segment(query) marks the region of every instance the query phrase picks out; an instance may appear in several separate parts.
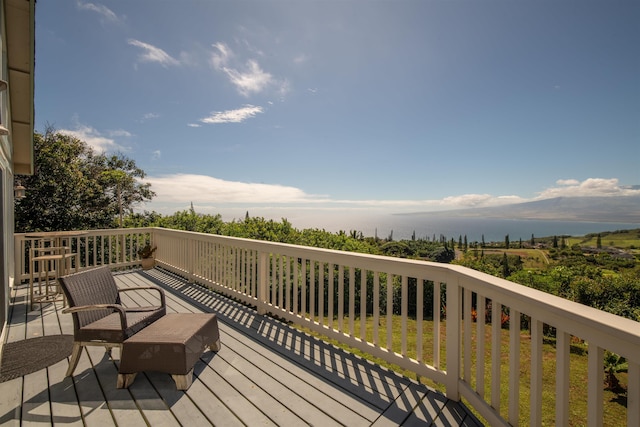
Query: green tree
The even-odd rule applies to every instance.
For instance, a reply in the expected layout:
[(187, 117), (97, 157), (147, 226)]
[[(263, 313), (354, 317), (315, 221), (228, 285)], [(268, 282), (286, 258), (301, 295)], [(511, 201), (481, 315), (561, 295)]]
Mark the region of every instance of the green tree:
[(409, 248), (406, 242), (395, 242), (391, 241), (382, 245), (380, 249), (384, 255), (398, 257), (407, 258), (409, 253)]
[(125, 228), (142, 228), (147, 227), (158, 226), (161, 220), (162, 216), (160, 213), (153, 211), (151, 212), (145, 211), (142, 213), (133, 213), (129, 215), (124, 218), (124, 224), (123, 224)]
[(148, 225), (153, 225), (161, 227), (182, 230), (193, 231), (212, 234), (224, 234), (228, 227), (223, 221), (220, 213), (214, 216), (197, 214), (192, 206), (189, 210), (180, 211), (168, 216), (157, 218), (155, 222)]
[(146, 200), (151, 200), (155, 194), (151, 191), (149, 183), (145, 183), (141, 181), (146, 175), (144, 171), (136, 166), (135, 161), (126, 157), (123, 154), (119, 153), (105, 158), (105, 170), (101, 173), (102, 185), (105, 190), (105, 194), (110, 198), (110, 205), (117, 210), (119, 220), (118, 223), (119, 227), (123, 227), (123, 219), (125, 211), (129, 214), (133, 213), (133, 207)]
[(509, 277), (510, 273), (510, 271), (508, 259), (506, 252), (504, 254), (503, 252), (502, 269), (502, 274), (503, 278), (505, 278)]
[(596, 242), (597, 248), (602, 248), (602, 243), (601, 236), (599, 233), (597, 236), (597, 244)]
[(155, 195), (150, 189), (150, 184), (144, 184), (138, 180), (144, 177), (144, 172), (135, 166), (135, 162), (122, 155), (108, 157), (103, 154), (97, 154), (84, 142), (74, 137), (56, 132), (52, 127), (48, 127), (44, 134), (34, 133), (34, 156), (36, 172), (33, 176), (20, 177), (21, 182), (28, 189), (26, 197), (16, 202), (15, 209), (15, 228), (17, 232), (50, 231), (115, 227), (120, 210), (130, 212), (136, 203), (151, 199)]

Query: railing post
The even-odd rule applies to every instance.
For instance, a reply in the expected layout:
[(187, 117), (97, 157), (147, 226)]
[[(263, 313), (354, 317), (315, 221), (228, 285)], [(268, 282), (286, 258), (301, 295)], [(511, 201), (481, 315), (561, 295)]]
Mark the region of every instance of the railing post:
[(629, 362), (628, 373), (627, 409), (627, 426), (635, 426), (640, 425), (640, 364), (633, 362)]
[(570, 374), (569, 370), (570, 364), (570, 338), (569, 334), (557, 328), (556, 333), (556, 421), (556, 425), (560, 426), (564, 426), (568, 425), (569, 419), (569, 404)]
[[(151, 231), (149, 233), (149, 241), (150, 247), (157, 247), (154, 228), (153, 230), (152, 228)], [(156, 251), (156, 258), (158, 258), (158, 254)]]
[(446, 389), (446, 397), (455, 401), (460, 401), (459, 383), (460, 373), (461, 330), (461, 295), (458, 277), (454, 278), (451, 273), (446, 283), (446, 320), (447, 324), (446, 331), (446, 376), (447, 380)]
[(531, 324), (531, 353), (530, 400), (530, 426), (542, 426), (542, 398), (543, 390), (542, 386), (543, 368), (543, 322), (532, 317), (530, 320)]
[(259, 251), (258, 254), (259, 259), (258, 270), (258, 278), (257, 301), (257, 310), (258, 314), (262, 315), (266, 314), (267, 302), (266, 296), (267, 294), (268, 266), (268, 253), (263, 251)]
[(187, 264), (186, 266), (188, 271), (188, 275), (190, 283), (196, 283), (195, 276), (195, 267), (196, 251), (197, 253), (196, 246), (196, 239), (188, 239), (188, 253)]
[(587, 406), (587, 425), (591, 427), (601, 427), (603, 424), (603, 391), (604, 371), (603, 367), (604, 351), (601, 347), (589, 342), (588, 351), (588, 382), (587, 386), (588, 390), (587, 397), (588, 397)]

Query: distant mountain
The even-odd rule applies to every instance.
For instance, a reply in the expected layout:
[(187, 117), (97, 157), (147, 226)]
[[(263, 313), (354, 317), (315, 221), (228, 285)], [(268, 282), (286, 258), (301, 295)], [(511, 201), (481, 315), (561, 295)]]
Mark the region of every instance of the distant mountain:
[(530, 202), (493, 207), (465, 209), (424, 213), (415, 213), (422, 214), (445, 215), (459, 217), (485, 217), (513, 219), (561, 220), (574, 221), (634, 223), (640, 223), (640, 196), (611, 196), (609, 197), (561, 197)]

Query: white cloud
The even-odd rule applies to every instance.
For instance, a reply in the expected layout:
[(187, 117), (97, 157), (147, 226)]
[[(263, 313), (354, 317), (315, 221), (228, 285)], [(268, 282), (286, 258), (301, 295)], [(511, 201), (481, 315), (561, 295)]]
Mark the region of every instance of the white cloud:
[(196, 123), (188, 123), (187, 126), (190, 127), (197, 128), (201, 127), (201, 125)]
[[(538, 200), (542, 198), (528, 199), (516, 195), (496, 196), (488, 194), (469, 194), (445, 197), (440, 199), (388, 200), (361, 200), (335, 199), (325, 195), (308, 194), (302, 189), (284, 185), (228, 181), (210, 176), (191, 174), (176, 174), (146, 178), (157, 195), (151, 204), (153, 209), (166, 214), (170, 214), (187, 207), (192, 202), (198, 206), (199, 211), (224, 212), (239, 212), (244, 209), (275, 212), (276, 216), (287, 217), (303, 211), (324, 212), (334, 211), (343, 214), (352, 214), (431, 212), (469, 208), (492, 207)], [(640, 195), (640, 190), (620, 188), (617, 184), (617, 179), (588, 179), (576, 186), (583, 188), (582, 195)], [(560, 188), (547, 189), (540, 193), (557, 197), (560, 189), (569, 193), (576, 190), (571, 185)]]
[(575, 179), (561, 180), (557, 181), (558, 186), (543, 190), (536, 199), (545, 199), (559, 197), (585, 197), (608, 196), (621, 196), (640, 195), (640, 190), (636, 190), (620, 186), (617, 178), (611, 178), (607, 179), (601, 178), (589, 178), (581, 182)]
[(233, 54), (229, 48), (223, 43), (218, 42), (212, 45), (217, 51), (213, 51), (211, 58), (212, 64), (215, 69), (220, 69), (225, 68)]
[(214, 112), (208, 117), (199, 120), (203, 123), (211, 124), (230, 123), (240, 123), (247, 119), (254, 117), (255, 115), (263, 112), (263, 108), (258, 106), (246, 105), (244, 107), (234, 110), (230, 110), (219, 112)]
[(301, 54), (293, 58), (293, 62), (296, 64), (301, 64), (306, 62), (310, 60), (310, 58), (308, 55), (304, 54)]
[(275, 87), (278, 93), (283, 94), (289, 92), (289, 84), (286, 80), (282, 81), (278, 81), (269, 73), (263, 70), (259, 63), (254, 59), (249, 59), (243, 62), (237, 59), (236, 54), (224, 43), (219, 42), (212, 45), (214, 49), (211, 55), (211, 64), (215, 70), (219, 71), (225, 74), (241, 95), (247, 97), (253, 94), (261, 93), (271, 87)]
[(69, 135), (79, 139), (85, 142), (96, 151), (99, 152), (128, 151), (128, 148), (116, 142), (112, 137), (127, 137), (132, 135), (129, 132), (121, 130), (106, 132), (110, 137), (105, 136), (100, 132), (94, 128), (83, 124), (77, 123), (75, 129), (71, 130), (65, 129), (60, 129), (58, 133)]
[(556, 181), (556, 184), (562, 186), (573, 186), (579, 184), (579, 181), (574, 179), (560, 179)]
[(286, 95), (291, 91), (291, 85), (289, 81), (288, 80), (284, 80), (280, 82), (277, 85), (276, 90), (277, 88), (277, 93), (281, 96), (281, 100), (283, 100), (282, 98)]
[(155, 113), (147, 113), (143, 115), (143, 120), (145, 120), (156, 119), (160, 117), (160, 115)]
[(505, 196), (499, 196), (494, 199), (494, 205), (510, 204), (527, 202), (528, 200), (516, 195), (509, 195)]
[(486, 194), (465, 194), (467, 195), (451, 196), (447, 197), (442, 200), (442, 204), (445, 205), (463, 207), (472, 207), (485, 206), (489, 201), (493, 199), (493, 196)]
[(307, 194), (304, 190), (294, 187), (274, 184), (250, 183), (224, 180), (210, 176), (191, 174), (177, 174), (154, 177), (148, 177), (146, 181), (152, 184), (154, 190), (157, 194), (154, 204), (163, 204), (196, 202), (203, 206), (210, 204), (220, 205), (257, 204), (285, 207), (307, 208), (311, 206), (323, 209), (377, 209), (391, 212), (406, 211), (456, 209), (467, 207), (492, 206), (522, 201), (524, 200), (516, 196), (496, 197), (488, 195), (468, 195), (449, 197), (439, 200), (365, 200), (333, 199), (325, 195)]
[(160, 150), (154, 150), (152, 154), (152, 160), (156, 160), (161, 158), (161, 154), (162, 154)]
[(153, 189), (157, 194), (157, 201), (161, 203), (172, 202), (189, 202), (225, 204), (244, 203), (297, 203), (313, 201), (314, 197), (306, 194), (298, 188), (273, 184), (248, 183), (233, 181), (228, 181), (208, 176), (188, 174), (176, 174), (156, 177), (148, 177), (145, 181), (151, 183)]
[(131, 133), (127, 131), (122, 129), (120, 129), (116, 130), (108, 131), (108, 135), (112, 137), (131, 137), (132, 135)]
[(86, 10), (98, 13), (101, 17), (107, 21), (114, 22), (119, 22), (120, 20), (116, 14), (110, 9), (103, 5), (91, 3), (84, 3), (80, 1), (77, 1), (77, 7), (81, 10)]
[(164, 67), (172, 66), (176, 66), (180, 64), (180, 62), (168, 54), (163, 50), (159, 48), (144, 42), (137, 40), (133, 39), (129, 39), (127, 44), (141, 48), (143, 51), (138, 57), (141, 62), (153, 62), (158, 63)]
[(242, 71), (225, 67), (223, 69), (229, 78), (232, 84), (234, 84), (240, 93), (245, 96), (248, 96), (253, 93), (261, 93), (266, 87), (272, 83), (273, 79), (272, 75), (263, 71), (255, 60), (248, 60), (245, 69)]

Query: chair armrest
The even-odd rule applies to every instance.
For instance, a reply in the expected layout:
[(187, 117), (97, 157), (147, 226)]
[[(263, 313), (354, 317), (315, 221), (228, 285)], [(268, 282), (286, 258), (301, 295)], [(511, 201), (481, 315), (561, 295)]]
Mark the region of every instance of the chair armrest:
[(164, 291), (160, 288), (156, 286), (138, 286), (140, 287), (136, 287), (124, 288), (118, 289), (118, 292), (138, 291), (141, 290), (154, 290), (158, 292), (159, 293), (160, 301), (160, 307), (165, 307), (166, 305), (165, 299), (165, 295)]
[(124, 309), (121, 305), (117, 304), (97, 304), (93, 305), (77, 306), (63, 309), (62, 313), (66, 314), (71, 313), (89, 311), (104, 309), (112, 309), (118, 312), (122, 328), (125, 329), (128, 327), (126, 319), (126, 313)]

